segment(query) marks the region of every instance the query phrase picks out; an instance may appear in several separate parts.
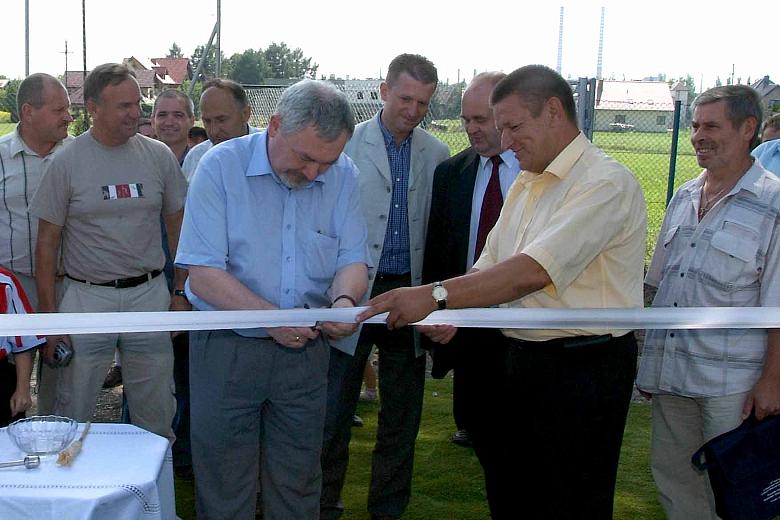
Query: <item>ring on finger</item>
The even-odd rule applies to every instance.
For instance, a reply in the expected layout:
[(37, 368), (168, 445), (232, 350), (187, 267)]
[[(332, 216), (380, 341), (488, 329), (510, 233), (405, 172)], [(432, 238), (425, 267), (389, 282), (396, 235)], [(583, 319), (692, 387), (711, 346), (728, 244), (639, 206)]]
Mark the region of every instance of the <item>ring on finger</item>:
[(300, 341), (301, 337), (300, 339), (300, 336), (295, 336), (295, 340), (296, 342)]

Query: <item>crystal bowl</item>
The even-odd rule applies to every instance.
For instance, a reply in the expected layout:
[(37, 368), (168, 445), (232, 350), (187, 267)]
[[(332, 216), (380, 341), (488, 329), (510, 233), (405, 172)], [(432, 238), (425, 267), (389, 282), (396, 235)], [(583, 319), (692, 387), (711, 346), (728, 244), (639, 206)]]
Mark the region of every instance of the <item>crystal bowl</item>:
[(7, 431), (10, 438), (19, 449), (27, 454), (35, 455), (57, 454), (70, 444), (77, 432), (78, 424), (75, 420), (65, 417), (49, 415), (47, 416), (34, 416), (16, 421), (7, 427)]

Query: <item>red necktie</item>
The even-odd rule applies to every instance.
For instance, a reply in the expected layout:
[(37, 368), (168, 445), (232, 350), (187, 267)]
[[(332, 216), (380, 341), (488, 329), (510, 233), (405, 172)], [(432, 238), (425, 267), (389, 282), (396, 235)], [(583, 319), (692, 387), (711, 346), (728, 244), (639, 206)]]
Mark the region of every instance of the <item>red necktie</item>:
[(491, 176), (484, 194), (480, 215), (477, 238), (474, 257), (475, 261), (479, 258), (485, 245), (488, 234), (495, 224), (499, 216), (503, 202), (501, 191), (499, 175), (499, 167), (502, 161), (501, 157), (497, 155), (490, 158), (491, 162), (493, 163)]

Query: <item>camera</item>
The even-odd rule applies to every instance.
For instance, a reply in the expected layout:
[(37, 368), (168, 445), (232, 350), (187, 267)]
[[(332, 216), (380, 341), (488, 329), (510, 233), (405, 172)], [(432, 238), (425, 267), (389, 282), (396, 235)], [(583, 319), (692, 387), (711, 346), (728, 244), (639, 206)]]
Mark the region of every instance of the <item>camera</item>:
[(72, 347), (61, 341), (56, 344), (53, 355), (52, 361), (45, 361), (47, 365), (53, 368), (66, 367), (72, 359), (74, 352)]

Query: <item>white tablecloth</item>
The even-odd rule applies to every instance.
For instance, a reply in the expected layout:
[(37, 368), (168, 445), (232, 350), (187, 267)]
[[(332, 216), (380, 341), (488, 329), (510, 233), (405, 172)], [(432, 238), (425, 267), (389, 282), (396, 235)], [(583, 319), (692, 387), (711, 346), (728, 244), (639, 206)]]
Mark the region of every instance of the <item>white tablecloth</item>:
[[(0, 470), (0, 519), (53, 519), (60, 520), (105, 519), (111, 520), (142, 519), (176, 520), (171, 452), (166, 439), (131, 425), (94, 423), (84, 442), (82, 451), (69, 467), (62, 467), (56, 464), (56, 455), (41, 457), (41, 466), (32, 470), (21, 467)], [(0, 429), (0, 461), (20, 460), (25, 455), (13, 444), (5, 429)], [(85, 426), (80, 423), (77, 438)]]

